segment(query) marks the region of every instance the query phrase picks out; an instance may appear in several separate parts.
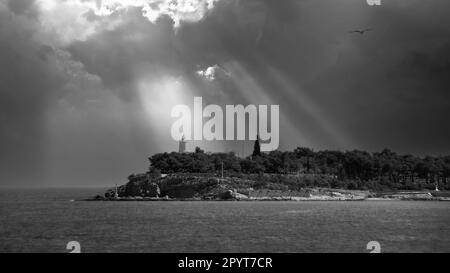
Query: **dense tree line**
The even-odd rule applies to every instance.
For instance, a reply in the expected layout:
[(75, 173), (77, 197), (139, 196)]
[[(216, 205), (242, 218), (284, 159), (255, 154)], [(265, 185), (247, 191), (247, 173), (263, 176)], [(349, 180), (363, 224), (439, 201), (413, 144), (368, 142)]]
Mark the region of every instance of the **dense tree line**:
[[(340, 151), (320, 151), (316, 152), (308, 148), (299, 147), (292, 151), (274, 151), (267, 153), (260, 153), (244, 158), (237, 157), (234, 153), (206, 153), (199, 148), (193, 153), (164, 153), (156, 154), (149, 158), (151, 165), (151, 169), (156, 169), (164, 173), (207, 173), (219, 175), (222, 170), (228, 175), (261, 174), (277, 174), (292, 177), (304, 177), (310, 180), (316, 178), (312, 185), (328, 186), (339, 188), (384, 190), (391, 189), (417, 190), (424, 189), (434, 189), (437, 184), (440, 189), (450, 189), (449, 181), (450, 171), (450, 156), (428, 157), (418, 157), (411, 155), (400, 155), (390, 150), (386, 149), (380, 152), (371, 153), (357, 150), (344, 152)], [(301, 184), (306, 181), (297, 179)], [(326, 181), (320, 178), (326, 177)]]

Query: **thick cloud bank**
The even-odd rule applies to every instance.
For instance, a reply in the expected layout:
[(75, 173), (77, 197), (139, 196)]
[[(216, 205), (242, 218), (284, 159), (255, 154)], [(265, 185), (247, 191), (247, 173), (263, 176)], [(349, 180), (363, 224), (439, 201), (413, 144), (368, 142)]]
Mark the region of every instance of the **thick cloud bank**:
[[(402, 153), (429, 154), (450, 154), (450, 127), (447, 120), (450, 115), (449, 73), (450, 69), (450, 2), (443, 0), (420, 1), (402, 0), (387, 1), (378, 7), (368, 6), (365, 1), (349, 0), (344, 1), (198, 0), (173, 1), (153, 0), (0, 0), (0, 185), (110, 185), (121, 181), (131, 172), (147, 168), (146, 157), (155, 152), (176, 150), (177, 144), (170, 138), (170, 111), (173, 105), (180, 103), (192, 104), (193, 96), (202, 96), (206, 104), (280, 104), (280, 149), (291, 149), (297, 146), (308, 146), (315, 149), (363, 149), (374, 151), (387, 147)], [(188, 144), (214, 151), (234, 151), (238, 153), (251, 153), (251, 143), (216, 143), (199, 142)], [(362, 35), (348, 32), (362, 27), (374, 29)]]

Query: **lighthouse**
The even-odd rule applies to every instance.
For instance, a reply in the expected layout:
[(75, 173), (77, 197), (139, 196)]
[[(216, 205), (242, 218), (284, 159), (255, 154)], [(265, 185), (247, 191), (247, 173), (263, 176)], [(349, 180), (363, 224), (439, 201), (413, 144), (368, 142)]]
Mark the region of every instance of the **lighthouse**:
[(184, 136), (183, 136), (179, 143), (179, 153), (184, 153), (186, 149), (186, 142)]

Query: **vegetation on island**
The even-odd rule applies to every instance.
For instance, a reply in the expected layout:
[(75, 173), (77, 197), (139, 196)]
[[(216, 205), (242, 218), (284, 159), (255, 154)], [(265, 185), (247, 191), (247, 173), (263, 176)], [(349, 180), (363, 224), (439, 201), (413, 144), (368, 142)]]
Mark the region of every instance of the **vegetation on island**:
[(247, 158), (236, 157), (234, 153), (206, 153), (197, 147), (194, 153), (159, 153), (150, 157), (150, 169), (155, 169), (165, 174), (178, 173), (200, 173), (220, 176), (223, 169), (226, 176), (246, 178), (258, 174), (272, 174), (270, 180), (264, 179), (259, 183), (274, 183), (287, 184), (291, 187), (324, 187), (357, 190), (370, 190), (374, 191), (435, 189), (436, 185), (440, 189), (450, 190), (449, 178), (450, 174), (450, 156), (427, 157), (419, 157), (411, 155), (400, 155), (388, 149), (378, 152), (372, 153), (356, 150), (343, 152), (339, 151), (314, 151), (308, 148), (300, 147), (292, 151), (274, 151), (267, 153), (259, 153), (259, 145), (255, 144), (255, 152)]
[[(274, 151), (266, 153), (261, 152), (258, 140), (254, 144), (253, 154), (245, 158), (238, 157), (233, 153), (207, 153), (197, 147), (193, 153), (158, 153), (149, 158), (150, 163), (149, 170), (145, 173), (129, 175), (127, 184), (108, 190), (105, 195), (106, 199), (139, 198), (193, 199), (210, 200), (222, 200), (226, 199), (243, 200), (301, 200), (362, 200), (369, 197), (398, 198), (391, 194), (402, 194), (401, 198), (409, 200), (413, 198), (427, 199), (450, 197), (447, 191), (434, 191), (436, 187), (442, 190), (450, 190), (450, 156), (420, 157), (409, 155), (400, 155), (388, 149), (373, 153), (358, 150), (348, 151), (314, 151), (308, 148), (300, 147), (292, 151)], [(421, 196), (412, 196), (410, 191), (415, 191)]]

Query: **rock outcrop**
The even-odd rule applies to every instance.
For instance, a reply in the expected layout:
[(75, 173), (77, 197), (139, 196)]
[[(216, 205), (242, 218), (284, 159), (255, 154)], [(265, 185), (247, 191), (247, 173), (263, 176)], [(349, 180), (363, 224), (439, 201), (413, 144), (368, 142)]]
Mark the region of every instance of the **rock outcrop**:
[(249, 198), (248, 196), (240, 193), (234, 189), (232, 190), (226, 190), (216, 196), (216, 199), (225, 200), (248, 200)]

